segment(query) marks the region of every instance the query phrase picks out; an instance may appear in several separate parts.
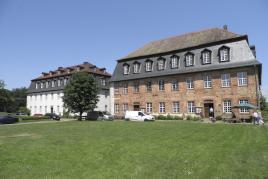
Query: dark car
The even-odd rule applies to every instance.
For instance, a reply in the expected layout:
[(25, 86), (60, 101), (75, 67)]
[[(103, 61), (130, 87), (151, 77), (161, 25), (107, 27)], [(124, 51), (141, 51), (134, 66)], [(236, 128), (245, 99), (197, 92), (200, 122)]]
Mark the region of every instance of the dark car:
[(0, 116), (0, 124), (10, 124), (14, 123), (19, 122), (19, 119), (17, 117), (11, 116)]
[(106, 112), (98, 111), (90, 111), (92, 112), (88, 112), (87, 115), (86, 120), (113, 120), (113, 116), (110, 114)]
[(44, 115), (50, 118), (51, 119), (60, 121), (58, 120), (60, 120), (60, 116), (54, 113), (47, 113)]

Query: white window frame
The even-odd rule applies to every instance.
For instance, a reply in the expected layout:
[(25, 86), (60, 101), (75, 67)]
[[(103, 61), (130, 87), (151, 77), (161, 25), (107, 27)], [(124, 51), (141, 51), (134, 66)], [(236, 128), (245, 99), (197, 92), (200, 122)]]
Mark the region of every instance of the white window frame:
[(160, 59), (158, 60), (158, 64), (157, 67), (158, 65), (158, 70), (164, 70), (165, 68), (165, 59)]
[(238, 86), (246, 86), (248, 84), (247, 73), (248, 72), (238, 72), (237, 75), (237, 80)]
[(187, 89), (191, 89), (190, 90), (194, 89), (194, 82), (192, 78), (190, 77), (186, 79), (186, 83)]
[(114, 113), (117, 114), (119, 113), (119, 104), (115, 104), (114, 109)]
[(211, 74), (205, 74), (204, 77), (203, 81), (204, 79), (204, 88), (212, 88), (212, 79)]
[(164, 80), (160, 80), (158, 81), (159, 91), (164, 91), (165, 89), (165, 84)]
[(232, 112), (231, 108), (232, 110), (231, 104), (231, 100), (224, 100), (223, 103), (223, 113), (231, 113)]
[(151, 61), (146, 61), (145, 64), (146, 70), (145, 68), (146, 72), (150, 72), (153, 71), (153, 62)]
[(179, 113), (180, 111), (180, 105), (179, 101), (174, 101), (172, 104), (172, 109), (173, 113)]
[[(245, 108), (240, 108), (239, 111), (240, 113), (244, 113), (245, 114), (249, 113), (249, 109)], [(239, 102), (239, 104), (248, 104), (248, 100), (246, 99), (240, 99)]]
[(220, 50), (220, 62), (226, 62), (230, 60), (230, 52), (228, 48), (223, 48), (221, 49)]
[(165, 113), (165, 102), (159, 102), (159, 113)]
[(188, 101), (187, 104), (187, 109), (188, 113), (195, 113), (196, 109), (195, 106), (195, 102), (193, 101)]
[(130, 70), (129, 65), (125, 64), (124, 66), (123, 64), (123, 71), (124, 75), (128, 75), (130, 72)]
[(194, 55), (192, 54), (187, 54), (185, 57), (185, 66), (188, 67), (195, 65), (194, 64)]
[(203, 51), (205, 52), (202, 52), (202, 63), (205, 64), (210, 64), (211, 62), (211, 52), (207, 51)]
[(128, 103), (123, 103), (123, 112), (126, 112), (128, 109)]
[(221, 74), (221, 86), (224, 87), (230, 87), (231, 86), (231, 82), (230, 73), (223, 73), (225, 74)]
[(172, 56), (171, 59), (171, 68), (178, 68), (179, 66), (179, 58), (176, 56)]
[(140, 63), (134, 63), (133, 68), (133, 72), (136, 73), (140, 73)]
[(152, 113), (152, 104), (153, 103), (149, 102), (147, 103), (146, 104), (146, 112), (148, 113)]

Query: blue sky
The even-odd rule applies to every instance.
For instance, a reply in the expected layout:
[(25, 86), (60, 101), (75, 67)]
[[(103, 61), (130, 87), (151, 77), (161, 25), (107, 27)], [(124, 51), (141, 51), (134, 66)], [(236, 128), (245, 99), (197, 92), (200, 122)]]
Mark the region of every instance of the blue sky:
[(241, 34), (248, 34), (250, 44), (256, 45), (257, 55), (257, 59), (263, 63), (263, 84), (264, 92), (268, 98), (268, 70), (266, 71), (268, 63), (267, 42), (268, 44), (268, 1), (264, 0), (248, 1), (239, 0), (235, 1), (231, 0), (220, 1), (210, 0), (197, 1), (191, 0), (182, 1), (174, 0), (137, 0), (133, 1), (121, 0), (106, 1), (101, 0), (10, 0), (0, 0), (0, 79), (4, 80), (9, 89), (26, 86), (28, 87), (31, 79), (38, 77), (44, 71), (54, 70), (60, 66), (68, 66), (77, 64), (88, 61), (100, 67), (106, 67), (108, 71), (112, 73), (116, 64), (116, 60), (126, 55), (130, 52), (150, 41), (185, 33), (215, 27), (221, 27), (227, 23), (229, 31)]

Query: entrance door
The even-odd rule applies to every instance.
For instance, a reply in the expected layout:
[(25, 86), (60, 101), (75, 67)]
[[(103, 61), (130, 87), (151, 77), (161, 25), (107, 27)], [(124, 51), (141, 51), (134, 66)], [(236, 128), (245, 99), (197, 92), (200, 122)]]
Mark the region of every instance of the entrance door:
[(53, 108), (53, 106), (51, 106), (50, 111), (50, 113), (54, 113)]
[[(210, 103), (204, 103), (204, 116), (205, 118), (214, 117), (214, 106), (213, 102), (208, 102)], [(213, 111), (210, 115), (210, 110), (212, 107)]]
[(134, 111), (139, 111), (140, 110), (140, 106), (136, 104), (135, 106), (134, 104)]

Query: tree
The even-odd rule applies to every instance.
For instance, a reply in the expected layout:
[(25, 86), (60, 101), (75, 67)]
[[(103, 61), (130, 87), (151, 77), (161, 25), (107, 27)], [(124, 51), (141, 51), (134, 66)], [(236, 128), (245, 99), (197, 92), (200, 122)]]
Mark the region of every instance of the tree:
[(5, 84), (3, 80), (0, 80), (0, 89), (4, 89), (5, 88)]
[(75, 113), (79, 113), (79, 119), (77, 120), (82, 120), (82, 115), (84, 112), (93, 111), (95, 107), (96, 108), (98, 100), (99, 88), (97, 82), (93, 76), (85, 72), (81, 72), (73, 74), (68, 84), (65, 86), (64, 91), (63, 101), (66, 108), (67, 107), (71, 112)]
[(11, 92), (9, 90), (5, 89), (0, 89), (0, 111), (7, 112), (13, 112), (12, 107), (14, 103), (14, 99)]
[(266, 100), (265, 95), (264, 97), (261, 93), (260, 102), (260, 108), (261, 110), (265, 110), (266, 106)]
[(15, 102), (12, 106), (13, 110), (12, 108), (13, 112), (18, 112), (21, 106), (22, 107), (26, 107), (27, 92), (27, 88), (23, 87), (19, 88), (15, 88), (14, 90), (13, 88), (11, 92), (13, 97), (14, 97)]

